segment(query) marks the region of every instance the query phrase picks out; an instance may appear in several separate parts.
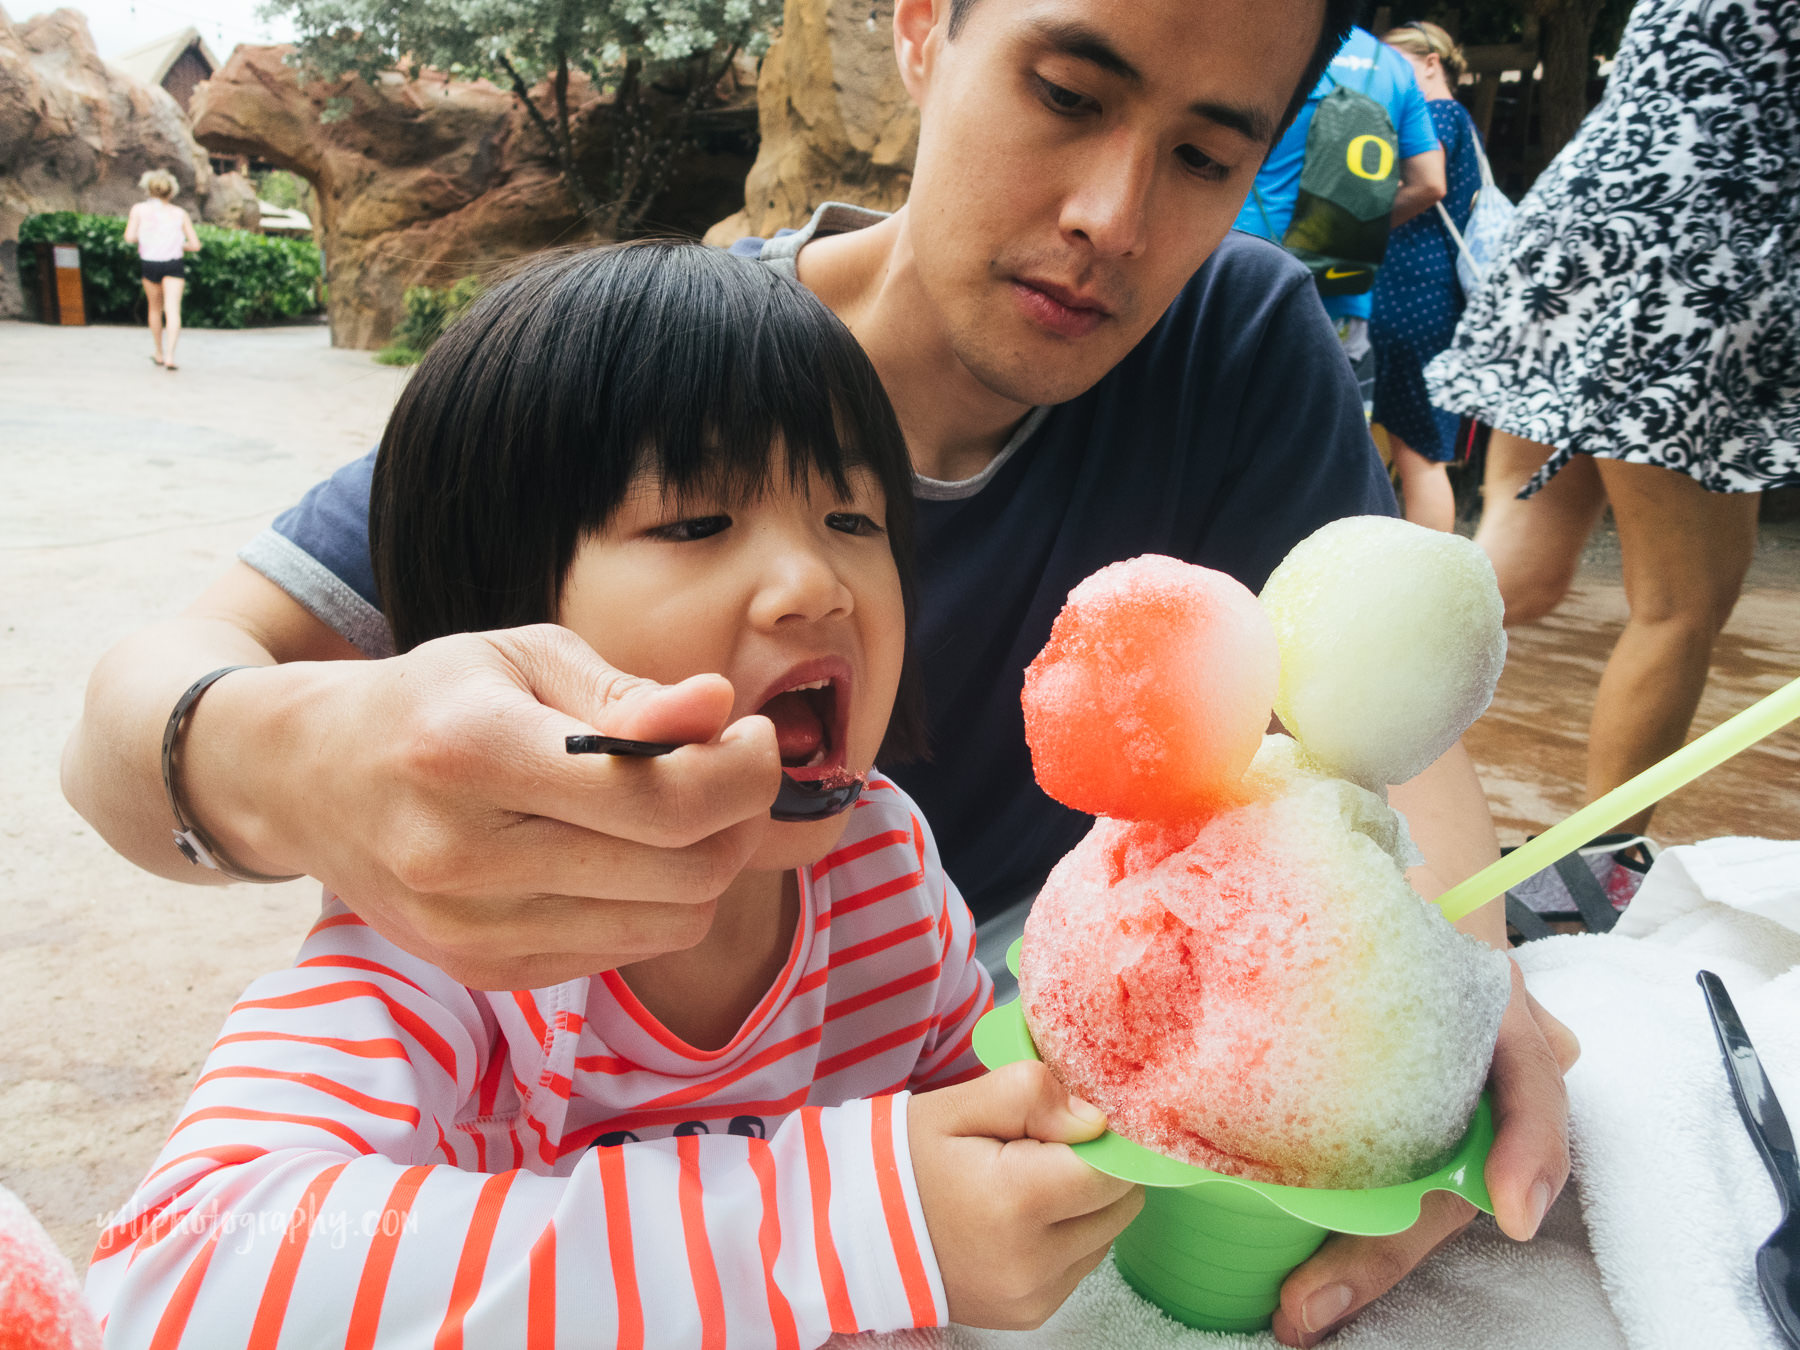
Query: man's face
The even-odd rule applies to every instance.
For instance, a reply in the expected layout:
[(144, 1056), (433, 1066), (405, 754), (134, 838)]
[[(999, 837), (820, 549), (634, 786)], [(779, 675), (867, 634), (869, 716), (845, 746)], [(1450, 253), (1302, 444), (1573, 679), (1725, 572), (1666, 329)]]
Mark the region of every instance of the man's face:
[(922, 110), (920, 142), (908, 210), (918, 275), (960, 361), (987, 387), (1024, 405), (1064, 402), (1093, 385), (1140, 340), (1230, 228), (1270, 145), (1322, 29), (1323, 0), (977, 0), (953, 41), (948, 36), (949, 0), (900, 0), (896, 20), (903, 77)]

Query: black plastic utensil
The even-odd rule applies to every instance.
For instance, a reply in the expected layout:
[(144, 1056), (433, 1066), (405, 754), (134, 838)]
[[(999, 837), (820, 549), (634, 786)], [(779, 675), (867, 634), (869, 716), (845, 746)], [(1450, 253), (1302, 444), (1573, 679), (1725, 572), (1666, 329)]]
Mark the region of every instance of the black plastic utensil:
[[(804, 822), (828, 818), (850, 808), (859, 797), (866, 780), (860, 777), (845, 783), (797, 780), (785, 773), (769, 816), (779, 822)], [(566, 751), (570, 754), (600, 753), (639, 758), (652, 758), (667, 754), (680, 747), (676, 744), (641, 741), (594, 734), (566, 736)]]
[(1740, 1114), (1773, 1179), (1782, 1205), (1782, 1221), (1758, 1249), (1755, 1260), (1759, 1289), (1773, 1319), (1791, 1346), (1800, 1347), (1800, 1158), (1796, 1152), (1795, 1138), (1726, 989), (1716, 974), (1703, 970), (1696, 976), (1705, 996)]

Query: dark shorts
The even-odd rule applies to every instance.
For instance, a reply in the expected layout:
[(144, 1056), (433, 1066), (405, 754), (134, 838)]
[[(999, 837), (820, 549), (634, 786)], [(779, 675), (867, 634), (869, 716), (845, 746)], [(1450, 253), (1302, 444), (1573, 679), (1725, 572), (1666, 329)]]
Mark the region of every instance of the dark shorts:
[(185, 259), (178, 259), (166, 261), (141, 260), (142, 277), (145, 281), (159, 283), (169, 278), (185, 280)]

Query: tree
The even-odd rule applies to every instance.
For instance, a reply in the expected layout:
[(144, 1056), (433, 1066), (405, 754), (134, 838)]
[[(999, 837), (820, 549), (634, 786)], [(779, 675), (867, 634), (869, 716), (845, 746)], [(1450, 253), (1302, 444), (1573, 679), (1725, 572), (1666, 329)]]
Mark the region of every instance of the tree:
[[(708, 103), (740, 52), (760, 57), (780, 20), (781, 0), (267, 0), (263, 13), (288, 17), (298, 34), (297, 63), (326, 80), (354, 74), (371, 81), (397, 68), (413, 78), (428, 67), (462, 78), (486, 78), (511, 91), (524, 109), (580, 211), (603, 237), (621, 238), (636, 231), (668, 181), (669, 169), (691, 137), (694, 118)], [(580, 76), (611, 101), (597, 116), (582, 117), (570, 81)]]
[[(1539, 149), (1546, 163), (1572, 137), (1588, 111), (1587, 84), (1601, 58), (1614, 55), (1633, 0), (1429, 0), (1413, 8), (1390, 0), (1390, 13), (1396, 18), (1427, 17), (1446, 26), (1464, 44), (1517, 43), (1534, 30), (1543, 71), (1538, 102)], [(1536, 23), (1528, 30), (1527, 17)]]

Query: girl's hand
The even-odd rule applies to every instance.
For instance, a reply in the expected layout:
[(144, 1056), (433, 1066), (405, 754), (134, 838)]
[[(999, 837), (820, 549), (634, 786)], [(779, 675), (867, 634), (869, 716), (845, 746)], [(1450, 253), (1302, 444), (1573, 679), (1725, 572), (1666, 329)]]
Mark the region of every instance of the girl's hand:
[(1102, 1261), (1112, 1242), (1143, 1206), (1142, 1188), (1093, 1170), (1065, 1145), (1097, 1137), (1105, 1127), (1105, 1117), (1093, 1106), (1072, 1097), (1041, 1062), (1020, 1062), (970, 1082), (911, 1097), (908, 1112), (910, 1148), (920, 1199), (947, 1295), (951, 1320), (968, 1325), (1010, 1329), (1036, 1328), (1060, 1306), (1078, 1282)]

